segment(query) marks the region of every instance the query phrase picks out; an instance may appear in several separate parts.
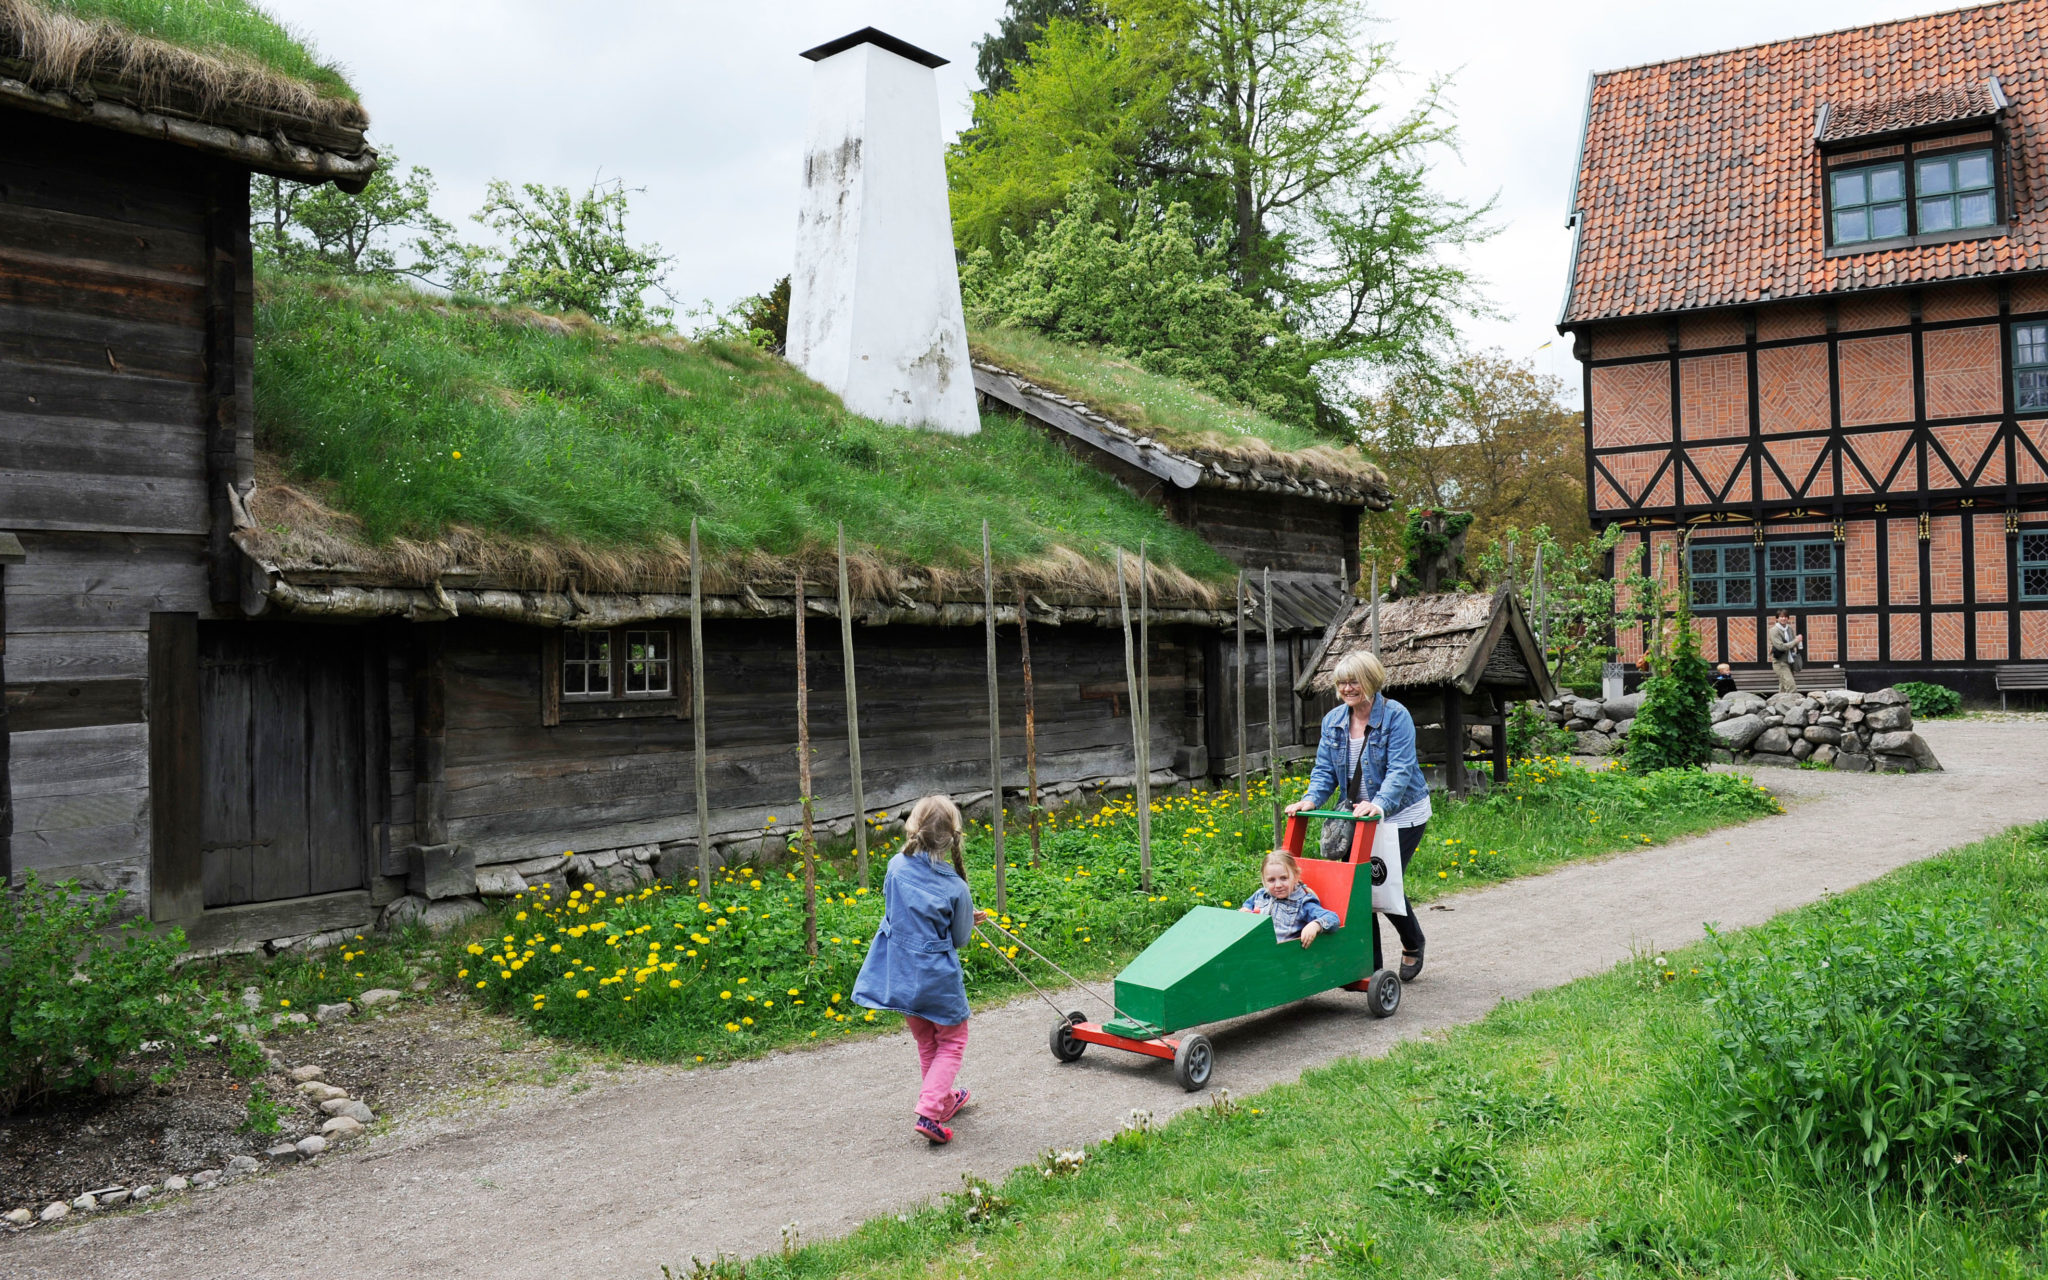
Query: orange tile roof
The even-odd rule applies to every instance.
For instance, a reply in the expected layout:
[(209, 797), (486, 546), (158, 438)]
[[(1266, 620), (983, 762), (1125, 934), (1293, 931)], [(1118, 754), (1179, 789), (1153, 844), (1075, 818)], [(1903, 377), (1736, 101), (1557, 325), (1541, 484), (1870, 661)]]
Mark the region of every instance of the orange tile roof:
[[(1560, 324), (2048, 269), (2048, 0), (2012, 1), (1609, 72), (1594, 76), (1577, 188), (1578, 232), (1572, 282)], [(1815, 133), (1825, 104), (1831, 136), (1862, 136), (1871, 130), (1980, 117), (1995, 74), (2010, 105), (2001, 114), (2015, 151), (2007, 188), (2009, 235), (1827, 258)]]

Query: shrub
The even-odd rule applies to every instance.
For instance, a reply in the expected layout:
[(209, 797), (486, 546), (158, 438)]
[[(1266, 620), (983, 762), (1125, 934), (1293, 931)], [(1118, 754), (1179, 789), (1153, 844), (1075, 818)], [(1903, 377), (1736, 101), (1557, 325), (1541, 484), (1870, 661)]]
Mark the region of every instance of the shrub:
[(1676, 637), (1671, 652), (1659, 662), (1644, 686), (1644, 701), (1626, 740), (1626, 758), (1631, 769), (1642, 773), (1671, 768), (1701, 768), (1710, 761), (1717, 741), (1712, 731), (1712, 706), (1714, 698), (1709, 667), (1700, 656), (1698, 636), (1691, 624), (1689, 613), (1682, 604), (1673, 628)]
[(24, 885), (12, 893), (0, 892), (0, 1114), (54, 1095), (125, 1083), (135, 1054), (148, 1042), (161, 1047), (150, 1060), (161, 1065), (154, 1078), (165, 1080), (181, 1068), (215, 1008), (202, 996), (196, 981), (179, 978), (172, 965), (184, 946), (181, 931), (158, 932), (146, 921), (130, 920), (115, 927), (124, 893), (101, 895), (67, 882), (47, 886), (31, 871)]
[(1902, 681), (1893, 687), (1908, 698), (1911, 714), (1917, 719), (1934, 719), (1954, 714), (1961, 709), (1962, 697), (1958, 692), (1945, 686), (1926, 682)]
[(1735, 1143), (1804, 1161), (1818, 1179), (1851, 1178), (1871, 1184), (1894, 1183), (1932, 1194), (1952, 1182), (2005, 1176), (2034, 1169), (2048, 1147), (2048, 931), (2024, 917), (1998, 924), (1969, 904), (1950, 901), (1830, 909), (1765, 953), (1736, 957), (1724, 949), (1707, 970), (1714, 1029), (1709, 1072), (1697, 1091), (1711, 1127)]

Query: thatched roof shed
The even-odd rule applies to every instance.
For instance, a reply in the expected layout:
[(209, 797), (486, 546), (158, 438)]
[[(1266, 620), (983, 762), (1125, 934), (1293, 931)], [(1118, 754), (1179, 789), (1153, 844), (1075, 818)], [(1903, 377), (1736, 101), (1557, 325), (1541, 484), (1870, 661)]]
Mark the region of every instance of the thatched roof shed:
[(153, 13), (78, 0), (0, 0), (0, 105), (178, 145), (228, 159), (257, 172), (311, 182), (333, 181), (345, 190), (360, 191), (375, 171), (377, 156), (364, 140), (369, 117), (340, 73), (316, 60), (288, 31), (249, 5), (225, 0), (203, 15), (175, 5)]
[[(1454, 688), (1469, 695), (1488, 685), (1497, 698), (1553, 699), (1556, 691), (1518, 598), (1506, 587), (1493, 593), (1445, 592), (1383, 602), (1378, 605), (1379, 655), (1389, 674), (1388, 691)], [(1359, 648), (1373, 648), (1373, 606), (1370, 600), (1357, 602), (1330, 630), (1297, 684), (1297, 693), (1326, 692), (1332, 688), (1334, 669), (1343, 656)]]

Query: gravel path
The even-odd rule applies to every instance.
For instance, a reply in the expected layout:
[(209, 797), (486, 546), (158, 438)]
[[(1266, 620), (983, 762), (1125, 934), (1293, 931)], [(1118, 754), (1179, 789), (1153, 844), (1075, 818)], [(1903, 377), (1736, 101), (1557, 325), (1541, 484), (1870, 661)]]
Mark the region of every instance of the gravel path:
[[(1136, 1107), (1163, 1116), (1203, 1099), (1175, 1087), (1168, 1064), (1095, 1049), (1076, 1065), (1058, 1066), (1045, 1049), (1051, 1013), (1034, 999), (977, 1015), (963, 1080), (978, 1096), (951, 1147), (930, 1150), (908, 1131), (915, 1057), (901, 1034), (705, 1071), (645, 1069), (614, 1087), (485, 1109), (395, 1135), (300, 1171), (249, 1180), (156, 1208), (0, 1240), (0, 1271), (19, 1280), (262, 1278), (554, 1280), (563, 1275), (651, 1280), (663, 1263), (773, 1248), (791, 1220), (808, 1240), (843, 1232), (865, 1219), (959, 1187), (963, 1170), (996, 1176), (1054, 1146), (1104, 1138)], [(1498, 1003), (1610, 967), (1632, 952), (1695, 942), (1704, 920), (1739, 928), (2018, 822), (2048, 818), (2037, 766), (2048, 732), (2039, 724), (1966, 722), (1923, 726), (1947, 773), (1891, 777), (1763, 770), (1791, 811), (1740, 828), (1454, 896), (1426, 913), (1431, 965), (1392, 1020), (1370, 1020), (1357, 996), (1338, 994), (1211, 1029), (1219, 1054), (1214, 1085), (1242, 1095), (1343, 1055), (1381, 1053), (1397, 1041), (1481, 1018)]]

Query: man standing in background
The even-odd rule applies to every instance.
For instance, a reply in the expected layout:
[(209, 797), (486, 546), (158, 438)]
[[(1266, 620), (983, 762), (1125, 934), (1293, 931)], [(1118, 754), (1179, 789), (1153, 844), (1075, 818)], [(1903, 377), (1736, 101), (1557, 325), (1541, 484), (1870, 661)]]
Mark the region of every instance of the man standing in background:
[(1780, 692), (1796, 692), (1796, 672), (1804, 642), (1803, 637), (1798, 635), (1789, 611), (1780, 609), (1775, 616), (1769, 631), (1769, 649), (1773, 669), (1778, 678)]

